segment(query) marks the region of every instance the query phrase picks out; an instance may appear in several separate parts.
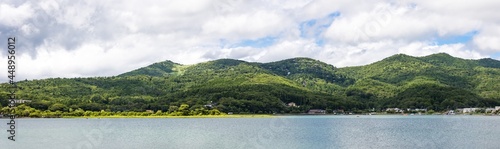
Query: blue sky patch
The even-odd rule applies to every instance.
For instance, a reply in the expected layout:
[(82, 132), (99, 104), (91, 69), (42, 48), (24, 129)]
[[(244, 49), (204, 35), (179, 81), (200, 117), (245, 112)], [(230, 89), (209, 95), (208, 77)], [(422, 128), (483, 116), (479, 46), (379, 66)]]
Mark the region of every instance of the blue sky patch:
[(306, 37), (306, 38), (311, 36), (316, 37), (321, 34), (324, 30), (328, 28), (336, 17), (340, 16), (340, 12), (334, 12), (325, 17), (317, 19), (313, 19), (306, 21), (300, 23), (300, 28), (299, 28), (301, 32), (301, 37)]
[(301, 34), (300, 36), (303, 38), (312, 38), (317, 41), (315, 42), (319, 45), (322, 46), (324, 43), (323, 39), (321, 39), (320, 35), (329, 27), (336, 17), (340, 16), (341, 12), (334, 12), (322, 18), (308, 20), (300, 23), (300, 27), (299, 27)]
[[(321, 35), (331, 24), (336, 17), (340, 16), (340, 12), (334, 12), (322, 18), (309, 20), (307, 21), (301, 22), (299, 27), (301, 34), (301, 38), (314, 39), (316, 44), (320, 46), (324, 46), (324, 41), (321, 36)], [(278, 37), (267, 36), (262, 38), (251, 40), (250, 39), (244, 40), (234, 44), (229, 43), (226, 39), (219, 39), (220, 48), (235, 47), (247, 47), (260, 48), (267, 47), (273, 45), (277, 41)]]
[(321, 46), (325, 45), (324, 44), (324, 39), (317, 39), (315, 40), (316, 42), (315, 41), (316, 45)]
[(260, 48), (267, 47), (272, 45), (276, 42), (277, 38), (278, 37), (274, 37), (268, 36), (266, 37), (253, 40), (244, 40), (240, 42), (233, 45), (232, 47), (249, 47)]
[(460, 35), (452, 36), (442, 37), (437, 39), (436, 41), (437, 45), (451, 44), (462, 43), (466, 43), (472, 40), (473, 36), (474, 36), (479, 33), (477, 32), (479, 31), (473, 31)]
[(493, 54), (491, 58), (498, 59), (500, 59), (500, 52), (497, 52)]

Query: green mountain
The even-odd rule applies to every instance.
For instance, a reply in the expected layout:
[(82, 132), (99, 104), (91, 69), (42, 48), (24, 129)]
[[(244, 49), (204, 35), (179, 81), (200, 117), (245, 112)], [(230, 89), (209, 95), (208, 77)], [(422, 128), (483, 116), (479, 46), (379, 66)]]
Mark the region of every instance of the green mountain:
[(156, 63), (153, 64), (148, 66), (149, 67), (145, 67), (129, 72), (119, 75), (119, 77), (130, 76), (141, 75), (141, 74), (145, 75), (146, 74), (150, 76), (154, 76), (159, 77), (165, 76), (176, 75), (183, 72), (183, 68), (181, 64), (176, 63), (167, 60), (167, 61)]
[[(348, 76), (352, 76), (357, 80), (355, 84), (347, 88), (352, 89), (357, 89), (376, 96), (381, 100), (385, 100), (384, 105), (424, 108), (428, 107), (437, 109), (465, 107), (472, 106), (491, 106), (498, 103), (500, 95), (500, 79), (498, 66), (500, 62), (492, 59), (468, 60), (453, 57), (444, 53), (440, 53), (422, 57), (413, 57), (401, 54), (395, 55), (378, 62), (365, 66), (341, 68), (339, 72)], [(424, 98), (426, 102), (419, 100), (411, 98)], [(449, 104), (443, 104), (445, 100), (449, 101)], [(472, 100), (466, 102), (463, 100)]]
[[(338, 68), (320, 61), (308, 58), (296, 58), (267, 63), (254, 63), (229, 59), (222, 59), (191, 65), (184, 65), (168, 61), (157, 63), (112, 77), (78, 78), (56, 78), (18, 82), (17, 98), (33, 100), (26, 105), (38, 110), (67, 111), (78, 109), (93, 111), (107, 110), (112, 111), (133, 111), (158, 110), (167, 111), (182, 104), (188, 104), (191, 110), (211, 107), (225, 112), (246, 113), (301, 113), (313, 108), (336, 110), (360, 111), (374, 108), (378, 110), (391, 107), (408, 108), (424, 108), (442, 110), (466, 107), (487, 107), (500, 105), (500, 62), (492, 59), (468, 60), (453, 57), (443, 52), (423, 57), (415, 57), (399, 54), (365, 66)], [(0, 105), (7, 105), (8, 84), (1, 84)], [(295, 102), (298, 107), (290, 107), (285, 104)]]

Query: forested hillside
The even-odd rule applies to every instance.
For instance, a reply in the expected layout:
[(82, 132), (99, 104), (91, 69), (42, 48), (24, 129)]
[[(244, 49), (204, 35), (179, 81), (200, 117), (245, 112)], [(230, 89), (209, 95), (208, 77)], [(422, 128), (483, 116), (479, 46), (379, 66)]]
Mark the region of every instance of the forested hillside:
[(348, 76), (352, 76), (357, 82), (353, 85), (348, 87), (348, 90), (360, 90), (368, 94), (375, 96), (379, 99), (382, 106), (427, 108), (436, 110), (451, 109), (463, 107), (487, 107), (499, 104), (500, 94), (500, 71), (499, 67), (500, 62), (492, 59), (468, 60), (453, 57), (444, 53), (440, 53), (422, 57), (413, 57), (401, 54), (395, 55), (369, 65), (364, 66), (343, 68), (339, 69), (340, 73)]
[[(113, 77), (75, 78), (57, 78), (23, 81), (18, 82), (17, 98), (33, 101), (25, 105), (40, 111), (110, 111), (117, 112), (131, 111), (142, 112), (147, 110), (169, 112), (177, 111), (182, 106), (193, 111), (218, 109), (223, 112), (244, 113), (301, 113), (311, 109), (344, 110), (357, 112), (370, 109), (380, 110), (391, 107), (408, 108), (425, 108), (439, 111), (464, 107), (488, 107), (500, 105), (500, 62), (492, 59), (468, 60), (453, 57), (447, 54), (441, 53), (422, 57), (414, 57), (401, 54), (395, 55), (366, 66), (338, 68), (314, 59), (304, 58), (296, 58), (268, 63), (252, 63), (238, 60), (224, 59), (191, 65), (183, 65), (168, 61), (161, 62)], [(7, 89), (10, 85), (3, 83), (0, 97), (1, 105), (7, 105)], [(287, 106), (292, 101), (298, 106)]]

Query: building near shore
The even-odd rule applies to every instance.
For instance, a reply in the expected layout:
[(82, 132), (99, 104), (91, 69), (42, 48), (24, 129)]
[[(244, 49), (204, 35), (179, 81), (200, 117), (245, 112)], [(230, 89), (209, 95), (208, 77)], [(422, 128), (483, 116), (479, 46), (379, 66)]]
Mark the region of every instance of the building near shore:
[(326, 110), (318, 109), (312, 109), (308, 111), (308, 114), (326, 114)]
[(462, 112), (465, 113), (471, 113), (475, 112), (479, 110), (481, 110), (481, 108), (463, 108)]
[(297, 103), (291, 102), (287, 104), (289, 108), (290, 107), (299, 107), (295, 104)]
[(17, 99), (16, 99), (13, 101), (17, 104), (20, 104), (32, 102), (31, 100)]
[(487, 113), (492, 113), (496, 111), (495, 108), (486, 108), (485, 111)]
[(391, 112), (400, 113), (404, 112), (402, 109), (398, 108), (388, 108), (387, 107), (386, 112)]

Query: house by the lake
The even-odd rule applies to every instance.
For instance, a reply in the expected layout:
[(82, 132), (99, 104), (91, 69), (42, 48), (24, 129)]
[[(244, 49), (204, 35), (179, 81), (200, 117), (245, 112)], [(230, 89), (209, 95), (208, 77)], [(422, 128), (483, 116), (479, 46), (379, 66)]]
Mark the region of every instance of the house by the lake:
[(487, 113), (492, 113), (496, 111), (495, 108), (486, 108), (485, 111)]
[(308, 114), (326, 114), (326, 110), (318, 109), (310, 109), (308, 112)]
[(462, 111), (464, 113), (472, 113), (476, 111), (481, 110), (481, 108), (463, 108)]
[(218, 104), (216, 103), (215, 103), (211, 101), (209, 101), (211, 102), (203, 106), (206, 108), (212, 109), (213, 108)]
[(387, 107), (386, 112), (394, 112), (399, 113), (403, 112), (403, 110), (398, 108), (388, 108)]
[(16, 99), (13, 101), (17, 104), (20, 104), (32, 102), (31, 100), (17, 99)]

